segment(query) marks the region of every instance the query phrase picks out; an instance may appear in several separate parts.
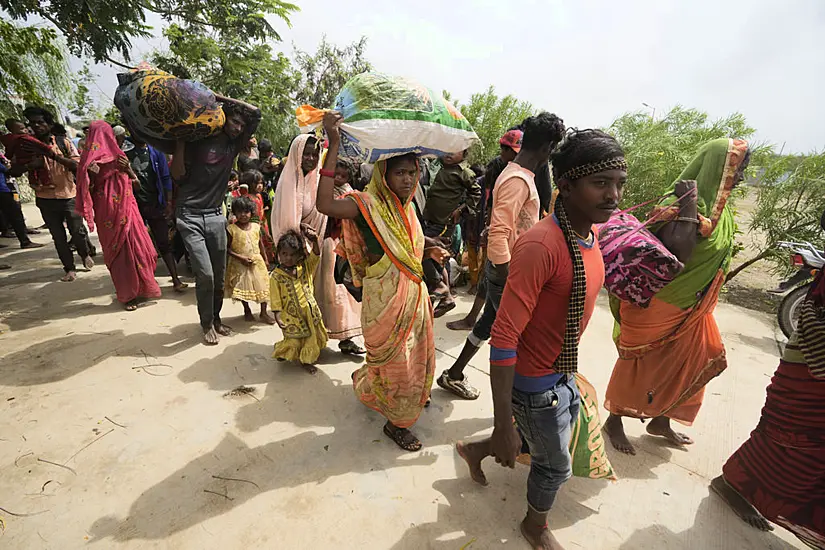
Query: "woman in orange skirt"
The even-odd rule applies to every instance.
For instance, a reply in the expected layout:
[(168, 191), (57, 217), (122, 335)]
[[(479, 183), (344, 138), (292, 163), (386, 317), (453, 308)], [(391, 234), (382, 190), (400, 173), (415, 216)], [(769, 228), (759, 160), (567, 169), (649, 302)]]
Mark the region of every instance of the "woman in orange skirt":
[(689, 437), (672, 429), (670, 419), (689, 426), (695, 420), (703, 400), (705, 385), (727, 367), (725, 350), (713, 313), (730, 261), (734, 244), (735, 222), (727, 201), (732, 190), (743, 178), (749, 155), (747, 141), (722, 138), (705, 144), (670, 189), (677, 196), (683, 196), (695, 186), (698, 192), (695, 199), (682, 198), (683, 203), (665, 207), (667, 223), (657, 230), (657, 236), (685, 265), (683, 271), (657, 294), (646, 309), (611, 297), (611, 307), (617, 322), (618, 334), (614, 335), (619, 354), (606, 394), (605, 406), (611, 414), (603, 427), (615, 448), (628, 454), (636, 454), (625, 434), (621, 417), (652, 419), (646, 428), (649, 434), (662, 437), (679, 446), (693, 443)]

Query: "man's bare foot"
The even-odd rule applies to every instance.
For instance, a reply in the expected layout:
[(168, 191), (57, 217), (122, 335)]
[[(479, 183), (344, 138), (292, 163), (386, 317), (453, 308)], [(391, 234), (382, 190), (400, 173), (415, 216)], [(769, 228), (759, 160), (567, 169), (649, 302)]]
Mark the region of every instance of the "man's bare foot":
[(523, 536), (528, 542), (534, 550), (564, 550), (564, 547), (558, 541), (550, 530), (543, 526), (538, 528), (528, 522), (526, 517), (520, 525), (521, 532)]
[(76, 281), (77, 275), (75, 271), (69, 271), (59, 280), (62, 282), (72, 282)]
[(468, 295), (476, 295), (478, 291), (478, 286), (476, 285), (474, 285), (469, 287), (468, 292), (467, 290)]
[(214, 329), (219, 335), (224, 336), (230, 336), (232, 333), (232, 329), (228, 326), (217, 320), (214, 324)]
[(252, 322), (256, 320), (251, 310), (246, 310), (244, 313), (244, 320), (248, 322)]
[(176, 292), (181, 293), (185, 291), (188, 287), (189, 285), (179, 280), (175, 281), (173, 281), (173, 290)]
[(476, 322), (468, 317), (465, 318), (457, 321), (453, 321), (446, 323), (447, 328), (451, 330), (460, 331), (468, 331), (473, 329)]
[(635, 449), (628, 439), (625, 433), (622, 422), (622, 417), (610, 414), (603, 427), (604, 431), (614, 448), (623, 453), (631, 455), (636, 455)]
[(312, 375), (316, 375), (318, 370), (314, 365), (301, 363), (301, 367), (310, 374)]
[(38, 243), (31, 241), (22, 245), (21, 244), (21, 249), (35, 249), (44, 247), (45, 245), (41, 243)]
[(94, 266), (95, 265), (94, 261), (91, 256), (87, 256), (83, 259), (83, 263), (84, 267), (88, 270), (91, 270)]
[(669, 418), (665, 417), (656, 417), (647, 426), (646, 431), (651, 435), (664, 437), (667, 440), (677, 446), (683, 446), (692, 444), (695, 442), (684, 433), (675, 432), (671, 427)]
[(268, 312), (261, 312), (260, 315), (260, 321), (265, 324), (272, 325), (276, 324), (276, 321), (273, 315)]
[(204, 344), (209, 345), (217, 345), (219, 342), (219, 337), (217, 332), (214, 327), (209, 327), (208, 329), (204, 329), (203, 338)]
[(748, 524), (757, 529), (764, 531), (772, 531), (774, 530), (766, 518), (762, 515), (732, 487), (728, 483), (721, 475), (711, 481), (710, 488), (728, 504), (735, 514)]
[(464, 443), (463, 441), (459, 441), (456, 445), (456, 450), (460, 457), (464, 459), (468, 466), (471, 477), (475, 482), (483, 486), (487, 486), (488, 482), (484, 473), (481, 467), (481, 462), (487, 455), (485, 452), (484, 456), (478, 456), (476, 449), (476, 445)]

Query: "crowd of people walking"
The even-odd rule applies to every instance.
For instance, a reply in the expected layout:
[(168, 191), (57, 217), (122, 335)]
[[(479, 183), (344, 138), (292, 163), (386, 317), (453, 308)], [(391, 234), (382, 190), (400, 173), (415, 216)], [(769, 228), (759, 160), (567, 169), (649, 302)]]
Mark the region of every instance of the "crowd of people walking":
[[(633, 185), (621, 144), (603, 131), (567, 128), (560, 117), (543, 111), (502, 134), (499, 155), (484, 168), (467, 165), (467, 151), (457, 151), (433, 162), (405, 154), (360, 167), (341, 157), (340, 113), (328, 112), (323, 119), (323, 133), (297, 135), (283, 160), (276, 157), (268, 140), (254, 140), (262, 112), (248, 103), (218, 96), (227, 119), (222, 131), (196, 142), (179, 142), (171, 159), (128, 130), (102, 121), (91, 122), (78, 149), (72, 141), (54, 134), (55, 120), (45, 108), (27, 108), (24, 121), (8, 120), (0, 169), (0, 212), (22, 248), (34, 248), (10, 179), (26, 174), (64, 270), (65, 283), (77, 279), (76, 252), (84, 269), (93, 269), (96, 252), (87, 233), (97, 231), (118, 301), (130, 312), (139, 308), (140, 301), (161, 296), (154, 270), (162, 257), (177, 293), (188, 290), (177, 269), (184, 257), (192, 270), (203, 342), (210, 346), (233, 334), (221, 315), (225, 297), (242, 303), (245, 321), (279, 325), (283, 338), (274, 344), (273, 359), (297, 363), (310, 374), (329, 339), (337, 341), (340, 353), (366, 357), (351, 379), (358, 400), (384, 417), (383, 433), (403, 450), (418, 451), (425, 444), (413, 433), (417, 419), (430, 401), (433, 382), (460, 399), (477, 399), (483, 391), (471, 384), (465, 368), (489, 339), (493, 429), (490, 438), (456, 444), (473, 480), (486, 485), (482, 462), (488, 457), (512, 468), (520, 455), (528, 455), (527, 512), (520, 529), (534, 549), (561, 549), (547, 522), (559, 489), (572, 475), (570, 439), (582, 408), (577, 348), (605, 281), (605, 262), (599, 243), (599, 228), (617, 212), (625, 184)], [(735, 225), (729, 199), (749, 163), (749, 144), (727, 137), (705, 143), (659, 203), (650, 231), (684, 268), (644, 306), (611, 296), (610, 305), (617, 325), (613, 337), (619, 353), (605, 397), (607, 439), (619, 452), (636, 454), (622, 427), (625, 418), (650, 419), (646, 431), (680, 447), (694, 443), (688, 435), (675, 431), (671, 421), (690, 427), (701, 409), (705, 386), (727, 368), (724, 344), (713, 314), (734, 248)], [(819, 274), (769, 389), (759, 424), (711, 486), (743, 520), (762, 530), (781, 524), (814, 548), (825, 548), (825, 426), (819, 410), (825, 400), (825, 275)], [(434, 320), (455, 308), (454, 285), (464, 254), (475, 303), (467, 317), (447, 323), (448, 329), (470, 331), (460, 354), (449, 369), (436, 373)]]

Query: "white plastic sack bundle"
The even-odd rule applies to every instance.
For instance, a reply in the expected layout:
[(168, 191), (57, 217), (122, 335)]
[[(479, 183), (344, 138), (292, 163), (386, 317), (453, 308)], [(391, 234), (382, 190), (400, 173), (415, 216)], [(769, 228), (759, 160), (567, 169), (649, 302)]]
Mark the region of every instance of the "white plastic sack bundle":
[[(479, 139), (470, 124), (459, 111), (439, 94), (409, 79), (374, 73), (364, 73), (349, 80), (336, 98), (334, 110), (341, 112), (344, 118), (341, 128), (341, 155), (367, 163), (373, 163), (388, 158), (409, 153), (415, 153), (421, 156), (441, 156), (470, 148)], [(298, 108), (296, 115), (302, 132), (312, 131), (320, 125), (324, 111), (306, 105)]]

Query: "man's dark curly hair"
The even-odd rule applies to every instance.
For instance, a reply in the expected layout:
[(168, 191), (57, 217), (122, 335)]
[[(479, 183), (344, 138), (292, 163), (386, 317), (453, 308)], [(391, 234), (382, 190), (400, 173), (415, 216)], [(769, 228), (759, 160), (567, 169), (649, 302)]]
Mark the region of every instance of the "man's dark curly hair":
[(522, 150), (533, 151), (537, 151), (549, 143), (552, 149), (561, 141), (565, 133), (565, 128), (563, 120), (556, 115), (546, 112), (542, 112), (539, 114), (525, 119), (522, 124), (523, 132)]

